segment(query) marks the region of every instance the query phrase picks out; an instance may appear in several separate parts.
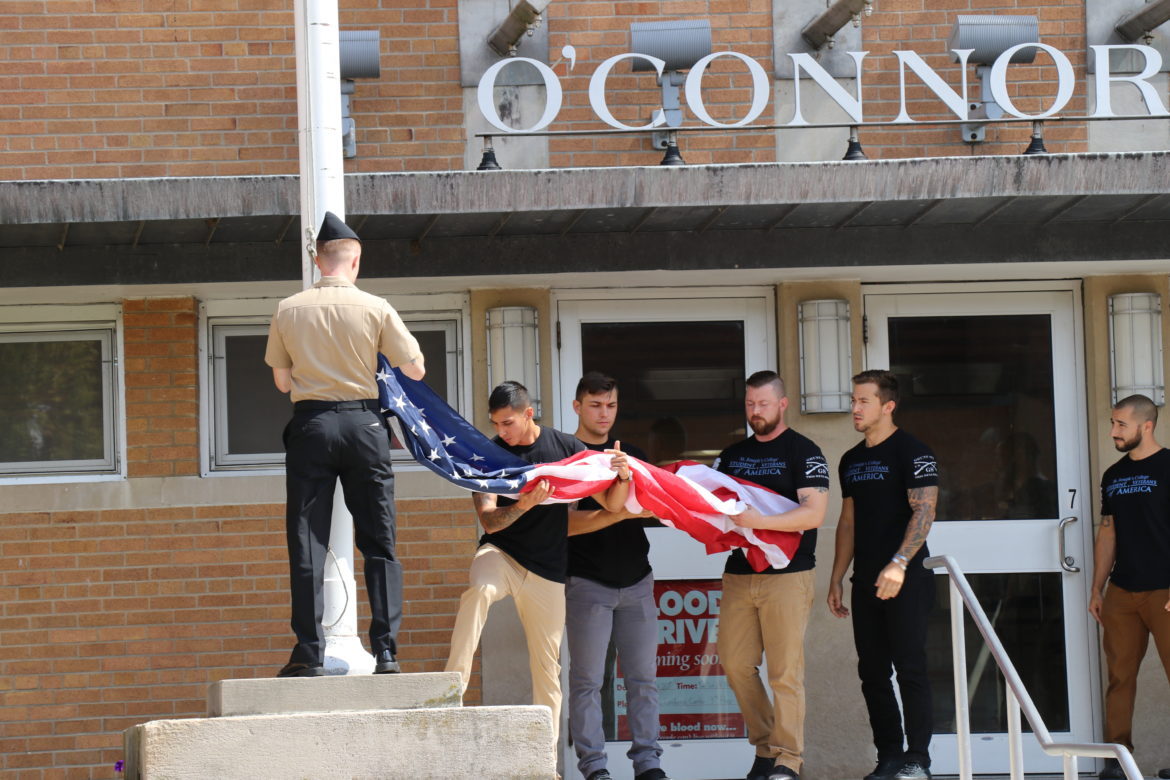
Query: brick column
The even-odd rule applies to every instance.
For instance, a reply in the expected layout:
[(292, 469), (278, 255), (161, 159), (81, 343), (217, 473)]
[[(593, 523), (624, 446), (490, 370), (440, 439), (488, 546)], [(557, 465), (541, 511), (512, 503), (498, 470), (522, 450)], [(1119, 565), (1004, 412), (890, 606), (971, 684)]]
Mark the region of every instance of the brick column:
[(123, 301), (125, 352), (124, 372), (126, 388), (128, 473), (129, 477), (194, 475), (199, 473), (198, 441), (197, 304), (193, 297), (129, 299)]

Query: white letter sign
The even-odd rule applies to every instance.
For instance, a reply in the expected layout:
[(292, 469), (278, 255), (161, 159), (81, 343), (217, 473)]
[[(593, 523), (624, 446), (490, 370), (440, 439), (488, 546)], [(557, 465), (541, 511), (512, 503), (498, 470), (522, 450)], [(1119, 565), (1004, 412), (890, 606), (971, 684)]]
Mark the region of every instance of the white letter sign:
[[(522, 57), (513, 57), (496, 62), (486, 70), (477, 87), (477, 99), (481, 113), (491, 125), (505, 132), (535, 132), (543, 129), (550, 124), (559, 112), (563, 98), (562, 89), (558, 78), (548, 65), (533, 59)], [(546, 99), (545, 110), (535, 125), (526, 129), (513, 128), (505, 124), (501, 119), (494, 103), (494, 94), (495, 82), (499, 72), (505, 67), (515, 62), (527, 62), (536, 68), (543, 78), (546, 88)]]
[[(989, 79), (993, 100), (1008, 113), (1018, 118), (1039, 119), (1055, 115), (1069, 102), (1073, 93), (1075, 78), (1071, 62), (1062, 52), (1048, 45), (1040, 43), (1024, 43), (1009, 48), (998, 57), (992, 67)], [(1046, 52), (1051, 56), (1057, 69), (1058, 90), (1053, 104), (1048, 111), (1037, 115), (1028, 115), (1017, 110), (1007, 92), (1006, 83), (1006, 72), (1011, 59), (1018, 51), (1028, 48), (1036, 48)]]

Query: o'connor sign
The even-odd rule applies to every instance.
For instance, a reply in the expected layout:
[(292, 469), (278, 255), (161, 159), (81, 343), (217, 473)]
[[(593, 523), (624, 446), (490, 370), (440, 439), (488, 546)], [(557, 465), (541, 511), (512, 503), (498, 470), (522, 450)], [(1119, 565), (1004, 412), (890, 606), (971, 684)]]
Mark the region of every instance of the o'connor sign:
[[(991, 97), (1006, 113), (1021, 119), (1041, 119), (1056, 115), (1071, 100), (1076, 80), (1071, 62), (1061, 50), (1039, 42), (1018, 44), (1004, 51), (994, 62), (987, 76)], [(770, 92), (770, 81), (762, 66), (752, 58), (732, 50), (708, 54), (691, 67), (685, 79), (685, 98), (691, 113), (706, 125), (719, 128), (743, 127), (758, 118), (766, 108)], [(561, 107), (563, 94), (559, 79), (550, 66), (531, 58), (513, 57), (493, 64), (481, 77), (477, 93), (479, 108), (490, 125), (506, 133), (529, 133), (541, 131), (554, 121)], [(1094, 83), (1096, 102), (1091, 118), (1112, 118), (1111, 84), (1132, 83), (1139, 91), (1151, 116), (1170, 116), (1157, 89), (1148, 82), (1161, 69), (1162, 57), (1156, 48), (1142, 45), (1091, 45), (1095, 59)], [(525, 62), (538, 70), (546, 88), (544, 111), (536, 123), (527, 128), (513, 128), (502, 121), (492, 98), (499, 71), (515, 62)], [(745, 64), (752, 78), (752, 102), (745, 116), (736, 122), (722, 123), (711, 117), (704, 105), (701, 86), (706, 67), (717, 58), (734, 58)], [(1016, 108), (1007, 90), (1008, 65), (1015, 54), (1028, 48), (1047, 52), (1057, 69), (1056, 96), (1046, 112), (1027, 115)], [(961, 67), (961, 90), (954, 90), (914, 51), (893, 51), (899, 63), (899, 112), (894, 123), (914, 123), (906, 109), (906, 70), (912, 71), (961, 121), (973, 120), (968, 114), (968, 59), (973, 49), (953, 49), (954, 54)], [(788, 53), (794, 64), (794, 114), (788, 126), (808, 125), (801, 111), (801, 75), (802, 71), (858, 124), (864, 123), (862, 86), (863, 62), (869, 52), (845, 52), (855, 63), (856, 96), (852, 95), (808, 53)], [(605, 124), (620, 130), (644, 130), (662, 126), (666, 121), (663, 110), (655, 111), (651, 122), (641, 126), (628, 125), (616, 119), (607, 106), (606, 81), (613, 67), (623, 60), (644, 60), (652, 64), (661, 79), (666, 62), (650, 55), (627, 52), (602, 61), (590, 79), (588, 94), (592, 110)], [(1144, 57), (1145, 68), (1133, 76), (1110, 73), (1110, 51), (1132, 51)], [(575, 66), (575, 49), (566, 45), (561, 53)]]

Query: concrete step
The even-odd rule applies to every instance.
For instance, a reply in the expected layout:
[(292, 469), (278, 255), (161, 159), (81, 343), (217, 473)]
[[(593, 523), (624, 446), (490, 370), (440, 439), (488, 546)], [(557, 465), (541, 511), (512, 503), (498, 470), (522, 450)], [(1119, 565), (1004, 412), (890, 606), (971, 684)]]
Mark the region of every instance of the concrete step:
[(453, 778), (499, 778), (503, 780), (552, 780), (557, 776), (550, 710), (543, 706), (517, 705), (243, 716), (151, 721), (125, 730), (125, 780), (207, 780), (211, 778), (247, 778), (251, 780), (327, 780), (379, 778), (394, 780), (449, 780)]
[(461, 706), (460, 676), (456, 671), (406, 674), (329, 676), (314, 678), (264, 678), (224, 680), (211, 684), (208, 693), (208, 717), (293, 713), (298, 712), (328, 712), (453, 707)]

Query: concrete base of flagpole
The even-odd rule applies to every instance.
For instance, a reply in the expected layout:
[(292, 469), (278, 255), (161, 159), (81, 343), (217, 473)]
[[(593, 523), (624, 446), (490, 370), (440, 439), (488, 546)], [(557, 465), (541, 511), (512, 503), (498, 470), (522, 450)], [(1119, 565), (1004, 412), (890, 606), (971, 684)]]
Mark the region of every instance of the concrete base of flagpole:
[(335, 635), (326, 637), (326, 646), (324, 664), (324, 669), (327, 675), (349, 675), (372, 674), (375, 667), (374, 657), (366, 650), (357, 636), (342, 636)]

